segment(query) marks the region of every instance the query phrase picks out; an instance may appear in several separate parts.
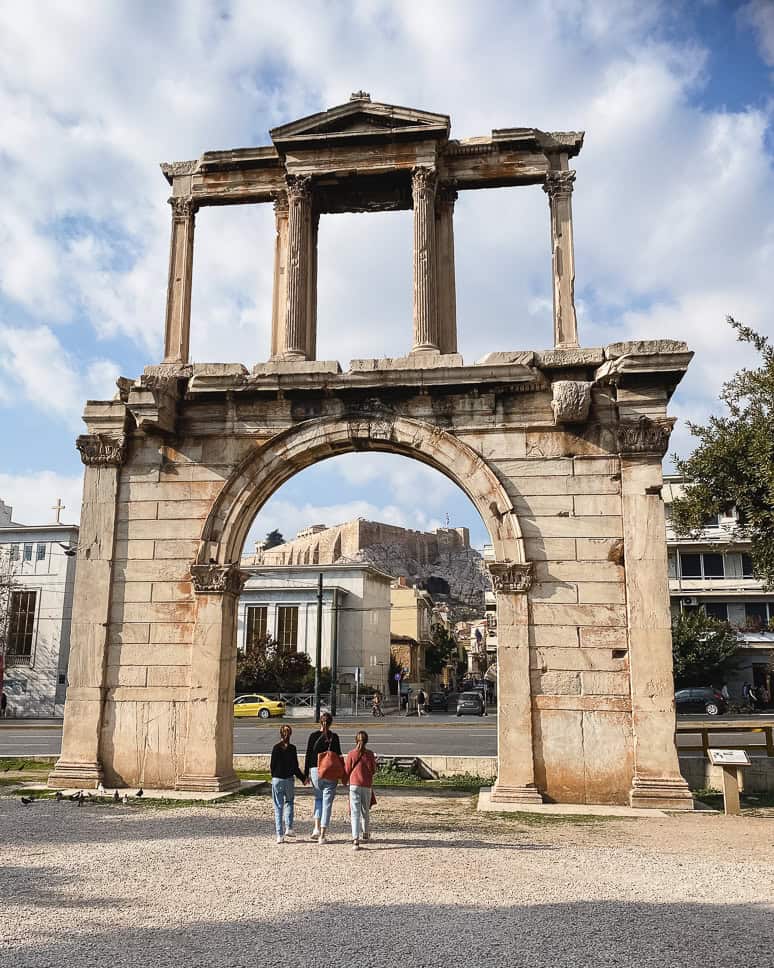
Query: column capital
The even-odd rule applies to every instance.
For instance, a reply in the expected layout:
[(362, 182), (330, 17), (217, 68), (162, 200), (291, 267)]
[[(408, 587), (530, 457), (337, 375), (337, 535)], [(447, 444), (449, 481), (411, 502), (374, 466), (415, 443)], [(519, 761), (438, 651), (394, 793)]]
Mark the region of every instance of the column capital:
[(239, 596), (249, 575), (233, 563), (224, 565), (212, 564), (193, 564), (190, 569), (193, 587), (195, 594), (229, 594)]
[(312, 194), (312, 177), (308, 175), (298, 175), (286, 174), (287, 196), (289, 201), (304, 200), (304, 201), (311, 200)]
[(126, 439), (123, 434), (116, 436), (102, 433), (79, 435), (75, 444), (80, 453), (82, 462), (88, 466), (119, 466), (124, 463), (126, 456)]
[(418, 193), (434, 193), (437, 181), (437, 171), (434, 167), (424, 166), (419, 166), (412, 169), (412, 190), (415, 195)]
[(495, 594), (527, 593), (532, 585), (532, 562), (519, 563), (509, 562), (486, 562), (486, 566), (490, 573)]
[(543, 185), (543, 189), (548, 195), (550, 199), (557, 197), (569, 197), (572, 193), (576, 174), (575, 170), (550, 170), (546, 176), (546, 179)]
[(198, 210), (199, 206), (198, 202), (188, 195), (186, 196), (172, 196), (167, 200), (172, 208), (173, 218), (178, 219), (185, 219), (192, 218)]
[(273, 204), (275, 215), (287, 215), (289, 206), (288, 193), (285, 191), (279, 191), (273, 194)]
[(615, 428), (617, 452), (622, 455), (654, 455), (661, 458), (667, 453), (670, 436), (677, 418), (660, 418), (652, 419), (642, 414), (637, 421), (622, 421)]
[(436, 204), (438, 208), (446, 207), (453, 209), (459, 194), (455, 186), (456, 181), (440, 183), (436, 190)]

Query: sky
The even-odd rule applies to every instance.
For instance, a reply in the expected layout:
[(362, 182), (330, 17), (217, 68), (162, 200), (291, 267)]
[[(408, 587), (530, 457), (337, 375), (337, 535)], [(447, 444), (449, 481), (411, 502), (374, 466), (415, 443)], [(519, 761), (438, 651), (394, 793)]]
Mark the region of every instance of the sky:
[[(592, 347), (627, 338), (683, 338), (697, 354), (670, 407), (678, 419), (673, 448), (684, 455), (692, 445), (684, 420), (701, 420), (715, 409), (721, 383), (750, 358), (723, 321), (729, 313), (766, 334), (774, 333), (774, 195), (772, 177), (774, 90), (774, 0), (534, 0), (516, 4), (494, 0), (361, 0), (273, 4), (196, 0), (164, 3), (41, 0), (37, 3), (0, 5), (0, 164), (4, 188), (0, 216), (0, 496), (23, 524), (51, 521), (57, 496), (68, 506), (62, 520), (78, 520), (82, 468), (74, 446), (85, 399), (111, 399), (117, 375), (134, 376), (161, 359), (170, 218), (159, 162), (195, 158), (206, 150), (267, 144), (268, 128), (347, 101), (350, 92), (364, 88), (373, 99), (451, 115), (453, 138), (487, 134), (494, 127), (533, 126), (546, 130), (586, 130), (573, 197), (580, 343)], [(546, 348), (552, 339), (548, 208), (545, 194), (537, 187), (461, 194), (455, 214), (459, 344), (467, 363), (491, 351)], [(411, 340), (411, 212), (323, 217), (320, 228), (318, 354), (323, 360), (405, 355)], [(274, 229), (269, 205), (202, 210), (197, 217), (192, 316), (192, 358), (198, 362), (260, 362), (269, 354)], [(435, 471), (390, 455), (360, 454), (325, 462), (291, 479), (261, 511), (250, 539), (278, 526), (287, 537), (310, 522), (332, 524), (360, 515), (417, 528), (467, 524), (480, 545), (484, 528), (465, 496)]]

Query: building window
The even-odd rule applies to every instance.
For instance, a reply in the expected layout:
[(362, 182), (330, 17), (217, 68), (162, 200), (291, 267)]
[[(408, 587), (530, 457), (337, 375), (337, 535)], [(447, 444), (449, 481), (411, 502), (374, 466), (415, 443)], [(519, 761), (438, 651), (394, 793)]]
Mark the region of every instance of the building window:
[(268, 611), (267, 606), (248, 606), (246, 612), (246, 632), (245, 645), (246, 651), (252, 651), (258, 649), (263, 652), (265, 652), (267, 630), (267, 615)]
[(46, 554), (46, 545), (42, 543), (38, 543), (36, 551), (36, 560), (41, 561), (45, 560)]
[(753, 564), (751, 555), (744, 553), (741, 554), (742, 563), (742, 577), (747, 578), (754, 578)]
[(680, 569), (681, 577), (693, 579), (721, 579), (725, 577), (723, 555), (715, 553), (686, 553), (680, 552)]
[(298, 606), (279, 606), (277, 612), (277, 636), (280, 652), (292, 652), (297, 651), (298, 619)]
[(33, 635), (37, 592), (33, 590), (24, 590), (22, 591), (13, 591), (11, 595), (8, 644), (8, 656), (30, 657), (32, 652)]
[(19, 544), (12, 544), (10, 547), (10, 561), (19, 561)]
[(32, 561), (32, 554), (33, 546), (30, 542), (29, 544), (25, 543), (23, 547), (23, 561)]
[(728, 621), (728, 607), (726, 603), (712, 602), (707, 602), (705, 605), (705, 611), (708, 616), (721, 621)]
[(767, 603), (764, 602), (750, 603), (745, 603), (745, 624), (747, 628), (754, 629), (766, 629), (769, 620)]

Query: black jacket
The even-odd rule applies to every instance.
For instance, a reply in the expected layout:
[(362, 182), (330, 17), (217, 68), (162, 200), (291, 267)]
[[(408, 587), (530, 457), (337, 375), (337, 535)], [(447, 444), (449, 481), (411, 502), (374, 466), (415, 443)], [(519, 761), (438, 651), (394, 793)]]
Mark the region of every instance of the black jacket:
[(296, 747), (291, 743), (285, 748), (282, 743), (278, 743), (272, 749), (270, 765), (270, 770), (272, 778), (279, 778), (286, 779), (294, 776), (303, 781), (305, 778), (300, 769)]
[(317, 767), (319, 754), (324, 752), (331, 751), (342, 756), (340, 743), (338, 735), (333, 732), (329, 732), (327, 740), (321, 730), (313, 733), (309, 736), (306, 753), (304, 771), (307, 778), (311, 769)]

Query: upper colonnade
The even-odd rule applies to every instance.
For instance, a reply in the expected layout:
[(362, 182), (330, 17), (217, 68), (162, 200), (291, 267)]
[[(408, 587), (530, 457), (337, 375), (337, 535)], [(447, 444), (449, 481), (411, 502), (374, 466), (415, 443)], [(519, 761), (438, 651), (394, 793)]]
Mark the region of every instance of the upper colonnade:
[(457, 338), (453, 211), (460, 190), (541, 184), (548, 195), (552, 246), (554, 345), (558, 349), (578, 347), (574, 292), (574, 262), (571, 199), (575, 175), (568, 163), (582, 148), (583, 132), (545, 132), (531, 128), (494, 129), (489, 136), (452, 140), (449, 116), (373, 102), (368, 94), (359, 90), (344, 104), (271, 130), (272, 146), (205, 152), (200, 159), (161, 165), (172, 188), (172, 228), (165, 336), (165, 363), (188, 363), (195, 214), (201, 206), (274, 202), (276, 225), (271, 357), (278, 362), (316, 360), (318, 227), (320, 214), (413, 210), (414, 233), (412, 354), (457, 354)]

